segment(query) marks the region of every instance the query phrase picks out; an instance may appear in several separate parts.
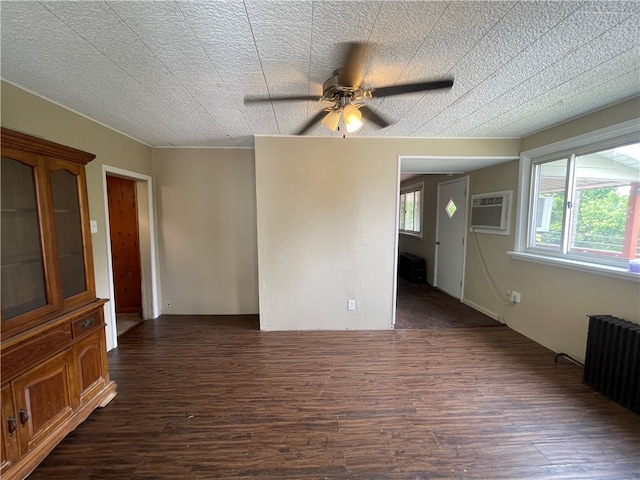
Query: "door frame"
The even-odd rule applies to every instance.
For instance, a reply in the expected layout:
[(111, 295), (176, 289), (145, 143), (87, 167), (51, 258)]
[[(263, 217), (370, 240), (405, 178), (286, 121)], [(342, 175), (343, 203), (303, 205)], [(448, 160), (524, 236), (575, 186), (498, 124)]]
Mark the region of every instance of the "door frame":
[[(150, 292), (150, 312), (145, 310), (145, 303), (143, 294), (143, 319), (159, 317), (159, 301), (157, 275), (157, 248), (155, 222), (155, 215), (153, 195), (152, 177), (147, 175), (103, 164), (102, 169), (102, 175), (105, 215), (105, 232), (107, 251), (107, 264), (109, 287), (109, 298), (114, 299), (113, 258), (112, 260), (107, 184), (107, 176), (111, 175), (135, 181), (137, 186), (139, 182), (147, 185), (147, 200), (146, 204), (148, 215), (149, 235), (144, 241), (149, 243), (148, 274), (144, 272), (145, 268), (141, 265), (142, 275), (141, 279), (143, 292)], [(106, 304), (107, 342), (107, 350), (111, 350), (118, 345), (117, 336), (115, 302), (111, 301)], [(137, 206), (140, 215), (140, 199), (138, 199)], [(144, 239), (140, 238), (140, 246)], [(140, 254), (142, 263), (142, 251)]]
[(437, 283), (438, 259), (438, 245), (440, 216), (441, 214), (440, 196), (441, 186), (464, 181), (465, 189), (465, 215), (463, 231), (462, 258), (461, 287), (459, 300), (461, 301), (464, 297), (464, 291), (466, 267), (467, 236), (467, 230), (469, 210), (469, 204), (468, 200), (469, 196), (469, 175), (464, 175), (466, 176), (457, 177), (453, 179), (437, 183), (437, 197), (435, 235), (434, 268), (433, 278), (434, 280), (434, 287), (438, 287)]

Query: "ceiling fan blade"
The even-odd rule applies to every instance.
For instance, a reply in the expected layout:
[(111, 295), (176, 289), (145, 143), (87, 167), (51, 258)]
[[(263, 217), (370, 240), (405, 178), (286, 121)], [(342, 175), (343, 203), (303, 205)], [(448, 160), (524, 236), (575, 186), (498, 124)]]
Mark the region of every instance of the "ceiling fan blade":
[(430, 90), (450, 88), (453, 86), (453, 79), (447, 79), (444, 80), (402, 84), (372, 89), (372, 97), (383, 97)]
[(376, 124), (381, 128), (384, 128), (390, 125), (391, 123), (366, 106), (360, 106), (360, 110), (364, 117)]
[(324, 110), (322, 110), (317, 114), (306, 124), (298, 131), (294, 134), (297, 135), (302, 135), (305, 133), (316, 124), (320, 122), (321, 121), (323, 117), (327, 115), (327, 112)]
[(362, 84), (363, 78), (364, 65), (363, 67), (364, 54), (367, 48), (367, 43), (352, 42), (347, 44), (348, 45), (348, 49), (344, 58), (343, 66), (338, 78), (338, 81), (341, 85), (348, 86), (358, 87)]
[(262, 96), (255, 96), (247, 95), (244, 99), (244, 104), (255, 103), (265, 103), (275, 101), (320, 101), (324, 98), (321, 96), (271, 96), (266, 97)]

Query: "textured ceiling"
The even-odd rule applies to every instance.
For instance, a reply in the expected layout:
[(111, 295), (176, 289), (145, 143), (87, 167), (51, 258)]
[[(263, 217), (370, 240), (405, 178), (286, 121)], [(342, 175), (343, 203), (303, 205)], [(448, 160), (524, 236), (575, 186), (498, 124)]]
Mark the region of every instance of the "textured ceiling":
[[(5, 1), (0, 2), (1, 28), (1, 77), (152, 146), (253, 146), (253, 135), (290, 135), (327, 104), (312, 102), (243, 105), (244, 95), (321, 95), (323, 83), (341, 63), (345, 41), (364, 41), (374, 43), (366, 58), (365, 86), (371, 87), (454, 76), (456, 82), (451, 90), (372, 99), (369, 106), (395, 123), (382, 130), (368, 122), (355, 136), (434, 137), (519, 137), (585, 113), (640, 94), (640, 1), (485, 2), (269, 1), (262, 0), (191, 2), (113, 1)], [(308, 135), (341, 136), (318, 125)]]

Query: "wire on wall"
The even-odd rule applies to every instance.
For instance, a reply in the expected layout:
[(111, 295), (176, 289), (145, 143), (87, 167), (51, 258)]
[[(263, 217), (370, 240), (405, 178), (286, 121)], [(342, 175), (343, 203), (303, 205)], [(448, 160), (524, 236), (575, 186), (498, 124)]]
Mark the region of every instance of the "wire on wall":
[(485, 260), (480, 248), (477, 238), (475, 229), (473, 229), (472, 234), (476, 251), (480, 260), (481, 265), (484, 275), (488, 282), (492, 292), (496, 298), (501, 304), (508, 305), (515, 303), (513, 300), (506, 301), (502, 298), (506, 295), (500, 293), (499, 289), (497, 288), (496, 283), (491, 276), (487, 269)]

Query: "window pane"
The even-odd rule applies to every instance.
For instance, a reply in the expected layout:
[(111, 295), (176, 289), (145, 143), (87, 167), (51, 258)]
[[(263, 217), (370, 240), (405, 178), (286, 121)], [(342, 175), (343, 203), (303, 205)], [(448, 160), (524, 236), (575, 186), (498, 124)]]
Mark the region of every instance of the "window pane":
[(422, 190), (422, 186), (412, 186), (407, 188), (404, 192), (400, 194), (399, 230), (402, 232), (412, 234), (420, 234), (421, 230), (421, 222), (420, 217)]
[(414, 208), (414, 198), (415, 192), (411, 192), (406, 194), (406, 211), (405, 230), (413, 230)]
[(531, 246), (554, 250), (561, 250), (562, 242), (563, 217), (565, 209), (565, 189), (567, 170), (567, 158), (539, 164), (535, 168), (535, 176), (537, 188), (534, 194), (535, 201), (533, 211), (534, 220), (531, 224), (536, 226), (531, 239)]
[(420, 212), (421, 198), (421, 194), (420, 190), (415, 192), (414, 211), (414, 223), (413, 230), (416, 232), (420, 232)]
[(601, 256), (611, 258), (638, 258), (638, 229), (640, 222), (640, 211), (637, 192), (640, 185), (639, 169), (640, 161), (640, 143), (620, 148), (616, 148), (579, 156), (576, 159), (575, 192), (572, 209), (572, 226), (569, 238), (569, 252), (574, 253)]

